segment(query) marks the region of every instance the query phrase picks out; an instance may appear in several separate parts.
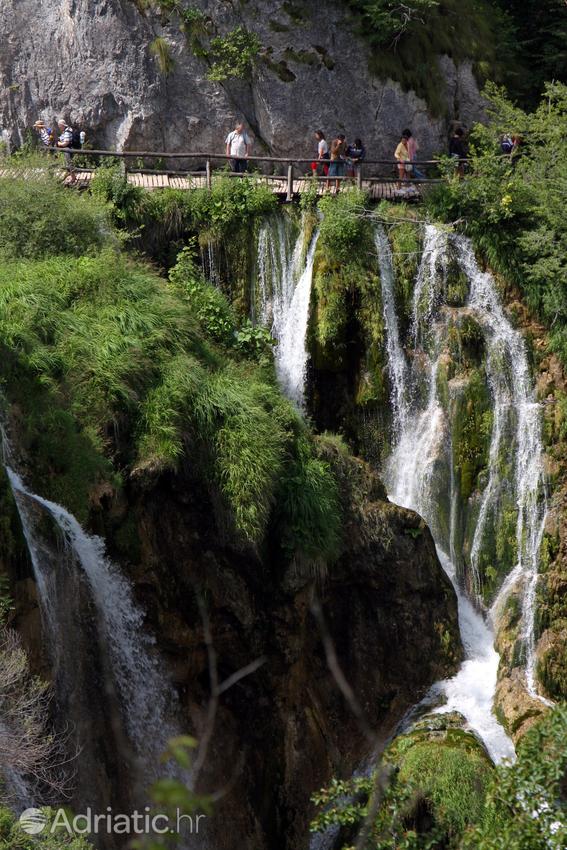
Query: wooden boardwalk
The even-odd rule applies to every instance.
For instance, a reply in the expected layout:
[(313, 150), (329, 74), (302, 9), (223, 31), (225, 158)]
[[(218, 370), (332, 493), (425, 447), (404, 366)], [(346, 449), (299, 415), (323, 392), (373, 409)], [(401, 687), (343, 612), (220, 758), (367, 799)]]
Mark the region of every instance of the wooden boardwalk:
[[(130, 184), (147, 190), (170, 188), (188, 190), (207, 187), (207, 178), (205, 173), (196, 173), (184, 175), (178, 175), (171, 173), (158, 173), (128, 172), (127, 179)], [(390, 199), (417, 200), (421, 197), (419, 186), (408, 179), (406, 186), (395, 180), (362, 180), (362, 187), (369, 195), (372, 200)], [(238, 179), (253, 181), (257, 185), (268, 185), (274, 194), (286, 197), (288, 188), (287, 179), (283, 177), (250, 174)], [(293, 179), (293, 195), (298, 197), (313, 190), (313, 178)], [(80, 187), (87, 187), (96, 173), (95, 171), (82, 171), (77, 174), (77, 182)], [(317, 194), (322, 195), (336, 191), (332, 182), (326, 181), (317, 181)], [(354, 186), (355, 180), (344, 180), (340, 182), (346, 186)], [(213, 181), (223, 175), (214, 175)]]
[[(168, 172), (128, 171), (126, 175), (129, 184), (151, 191), (168, 188), (186, 190), (205, 188), (209, 185), (206, 172), (179, 173)], [(402, 183), (395, 179), (374, 178), (362, 180), (362, 187), (369, 195), (370, 199), (378, 201), (383, 199), (416, 201), (421, 198), (420, 185), (409, 180)], [(239, 177), (232, 175), (231, 179), (245, 179), (257, 185), (268, 185), (274, 194), (286, 198), (290, 187), (285, 176), (262, 175), (255, 172)], [(82, 189), (87, 188), (96, 174), (96, 170), (77, 169), (74, 181), (63, 171), (55, 171), (56, 175), (66, 184)], [(0, 168), (0, 178), (18, 178), (31, 181), (40, 177), (46, 172), (40, 168)], [(313, 178), (308, 178), (293, 179), (292, 190), (293, 197), (299, 197), (303, 194), (313, 191)], [(336, 192), (333, 181), (319, 180), (316, 185), (318, 195), (331, 194)], [(344, 178), (341, 182), (346, 187), (353, 186), (356, 181)], [(228, 174), (218, 172), (211, 178), (213, 182)]]

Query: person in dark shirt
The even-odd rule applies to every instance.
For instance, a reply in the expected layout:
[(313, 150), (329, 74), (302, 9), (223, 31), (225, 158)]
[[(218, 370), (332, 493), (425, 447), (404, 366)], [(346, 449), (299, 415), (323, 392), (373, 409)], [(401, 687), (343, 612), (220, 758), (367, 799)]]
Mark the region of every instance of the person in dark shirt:
[(354, 143), (349, 144), (346, 150), (346, 156), (348, 163), (347, 176), (352, 177), (357, 177), (360, 172), (361, 164), (365, 157), (365, 148), (360, 138), (356, 138)]
[(449, 141), (449, 154), (457, 161), (457, 173), (461, 176), (463, 176), (465, 168), (465, 161), (467, 153), (464, 138), (464, 131), (462, 128), (458, 127), (454, 132)]

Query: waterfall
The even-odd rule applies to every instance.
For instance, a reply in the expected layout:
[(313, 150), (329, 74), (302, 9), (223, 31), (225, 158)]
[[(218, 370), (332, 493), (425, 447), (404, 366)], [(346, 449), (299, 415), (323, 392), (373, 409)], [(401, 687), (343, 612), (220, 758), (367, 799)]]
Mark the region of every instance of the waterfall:
[(220, 286), (220, 267), (215, 246), (213, 242), (209, 240), (205, 245), (200, 247), (201, 267), (203, 276), (215, 286)]
[[(14, 811), (20, 812), (32, 806), (34, 802), (34, 798), (32, 789), (26, 777), (18, 766), (2, 764), (0, 767), (0, 776), (3, 782), (1, 801), (3, 805), (9, 803)], [(10, 748), (10, 739), (13, 733), (2, 717), (0, 717), (0, 750), (5, 750), (5, 741), (7, 748)]]
[[(151, 653), (151, 640), (143, 631), (143, 614), (135, 602), (131, 586), (106, 555), (102, 538), (86, 533), (75, 518), (63, 507), (31, 492), (25, 487), (20, 476), (10, 468), (5, 467), (18, 505), (22, 504), (22, 497), (30, 499), (48, 512), (61, 532), (67, 550), (87, 578), (105, 641), (112, 659), (114, 675), (124, 708), (125, 719), (129, 734), (139, 753), (146, 753), (153, 748), (157, 756), (165, 747), (168, 731), (164, 718), (169, 687), (159, 673), (156, 660)], [(56, 614), (56, 604), (49, 581), (38, 558), (38, 548), (29, 515), (24, 512), (24, 532), (31, 545), (30, 550), (43, 610), (52, 609), (51, 620)]]
[(404, 352), (401, 344), (397, 318), (395, 295), (395, 278), (390, 244), (382, 226), (377, 226), (375, 233), (375, 245), (377, 251), (380, 275), (384, 322), (386, 331), (386, 342), (388, 361), (388, 372), (391, 385), (391, 399), (393, 415), (393, 431), (400, 431), (405, 423), (407, 412), (407, 379), (406, 375), (407, 369)]
[(306, 342), (315, 252), (318, 238), (318, 230), (313, 235), (305, 254), (305, 242), (307, 220), (303, 219), (302, 226), (293, 246), (283, 215), (265, 221), (259, 235), (258, 246), (258, 262), (259, 306), (257, 313), (261, 321), (271, 325), (272, 336), (277, 340), (274, 357), (277, 377), (284, 394), (302, 410), (304, 404), (305, 381), (308, 356)]
[(447, 281), (447, 243), (448, 233), (428, 223), (425, 228), (422, 257), (417, 274), (413, 296), (412, 338), (417, 345), (420, 329), (426, 333)]
[(539, 557), (546, 516), (545, 483), (541, 429), (541, 409), (536, 400), (535, 388), (532, 382), (524, 340), (519, 332), (513, 329), (505, 315), (490, 275), (479, 270), (471, 244), (463, 238), (457, 240), (459, 262), (470, 283), (470, 304), (491, 333), (493, 341), (505, 356), (508, 369), (502, 370), (502, 357), (499, 363), (500, 379), (511, 376), (511, 385), (508, 391), (509, 403), (517, 418), (515, 442), (515, 491), (518, 514), (516, 528), (517, 562), (498, 595), (492, 609), (495, 613), (516, 581), (522, 581), (523, 587), (521, 637), (526, 647), (526, 672), (528, 691), (533, 697), (538, 697), (535, 679), (535, 647), (534, 626)]
[[(134, 750), (139, 767), (143, 767), (142, 783), (146, 784), (159, 774), (159, 758), (169, 739), (176, 731), (170, 712), (174, 701), (171, 687), (159, 669), (150, 638), (143, 629), (144, 615), (134, 599), (131, 585), (107, 556), (103, 540), (84, 531), (74, 516), (61, 506), (32, 492), (6, 460), (9, 450), (5, 454), (5, 467), (19, 514), (35, 577), (42, 620), (58, 687), (64, 691), (57, 696), (68, 700), (87, 736), (96, 735), (95, 719), (104, 723), (109, 740), (121, 734), (110, 719), (98, 716), (104, 710), (111, 693), (116, 693), (120, 707), (121, 723)], [(103, 685), (99, 697), (102, 707), (90, 704), (80, 677), (85, 665), (88, 678), (95, 678), (102, 669)], [(49, 515), (63, 540), (63, 553), (54, 551), (39, 527), (41, 513)], [(95, 620), (81, 608), (81, 583), (85, 578)], [(104, 659), (97, 658), (96, 645), (104, 655)]]
[[(513, 755), (513, 746), (492, 712), (499, 661), (491, 625), (464, 592), (456, 566), (457, 555), (456, 536), (458, 506), (449, 417), (439, 394), (438, 371), (442, 360), (449, 312), (442, 308), (447, 285), (447, 270), (452, 251), (470, 289), (463, 312), (473, 317), (482, 330), (486, 349), (486, 371), (494, 412), (488, 462), (488, 480), (480, 498), (480, 505), (472, 537), (470, 561), (474, 594), (480, 593), (479, 564), (488, 517), (497, 512), (503, 451), (514, 470), (512, 483), (517, 511), (516, 535), (517, 561), (498, 594), (492, 608), (493, 614), (512, 588), (523, 584), (521, 637), (526, 647), (526, 689), (536, 697), (535, 675), (534, 614), (539, 552), (545, 520), (545, 494), (540, 417), (523, 338), (507, 320), (491, 276), (478, 268), (470, 242), (427, 225), (423, 253), (416, 280), (410, 336), (418, 354), (411, 368), (398, 362), (403, 355), (397, 317), (392, 314), (392, 286), (385, 247), (379, 248), (384, 317), (387, 333), (388, 366), (394, 401), (394, 423), (399, 422), (394, 447), (385, 469), (385, 477), (391, 501), (419, 512), (430, 526), (441, 563), (453, 583), (457, 595), (461, 635), (466, 658), (455, 678), (437, 684), (433, 690), (445, 697), (447, 703), (436, 711), (458, 710), (482, 738), (495, 761)], [(412, 381), (420, 391), (402, 419), (396, 411), (396, 399), (410, 399), (408, 382)], [(449, 480), (449, 530), (440, 527), (441, 500), (448, 498), (442, 481)], [(377, 230), (377, 246), (382, 244), (381, 230)]]

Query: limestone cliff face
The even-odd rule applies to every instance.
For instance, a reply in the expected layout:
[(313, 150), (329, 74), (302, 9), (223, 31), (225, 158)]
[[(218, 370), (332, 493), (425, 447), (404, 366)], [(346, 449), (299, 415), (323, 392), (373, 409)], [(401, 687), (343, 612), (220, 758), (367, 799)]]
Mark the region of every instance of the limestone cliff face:
[[(94, 527), (105, 534), (113, 555), (133, 578), (165, 662), (174, 677), (180, 696), (181, 724), (201, 738), (209, 699), (209, 670), (202, 623), (196, 600), (198, 592), (207, 605), (221, 681), (261, 656), (266, 663), (221, 696), (201, 791), (231, 786), (208, 821), (207, 845), (222, 850), (243, 846), (259, 850), (299, 850), (308, 846), (309, 795), (336, 774), (348, 777), (369, 753), (369, 744), (328, 668), (319, 628), (310, 608), (316, 592), (340, 663), (368, 721), (382, 740), (433, 681), (454, 671), (461, 654), (454, 593), (437, 560), (431, 536), (418, 516), (386, 502), (381, 484), (364, 463), (327, 452), (341, 482), (345, 520), (344, 552), (337, 563), (315, 577), (307, 565), (289, 564), (270, 542), (261, 554), (222, 538), (205, 485), (186, 471), (151, 482), (133, 482), (118, 502), (107, 495), (91, 515)], [(15, 622), (36, 660), (41, 656), (41, 639), (33, 591), (19, 546), (17, 558), (3, 557), (15, 581), (17, 608)]]
[[(17, 145), (38, 116), (50, 121), (62, 113), (88, 130), (91, 143), (112, 148), (182, 150), (223, 150), (223, 138), (237, 116), (244, 115), (257, 137), (256, 152), (296, 156), (311, 155), (313, 129), (362, 136), (372, 157), (390, 157), (401, 128), (409, 124), (421, 142), (424, 156), (446, 146), (448, 120), (456, 117), (469, 124), (481, 115), (481, 98), (469, 63), (456, 67), (448, 57), (439, 57), (445, 82), (446, 117), (432, 118), (425, 102), (390, 80), (380, 80), (369, 74), (369, 48), (353, 34), (352, 27), (340, 6), (321, 6), (307, 0), (298, 11), (293, 4), (278, 4), (265, 0), (236, 4), (213, 0), (196, 4), (212, 19), (221, 35), (241, 25), (258, 34), (264, 48), (249, 83), (234, 82), (222, 85), (206, 81), (207, 65), (192, 54), (176, 24), (165, 25), (156, 13), (141, 14), (132, 0), (4, 0), (0, 9), (0, 131), (5, 141)], [(170, 42), (175, 63), (173, 73), (163, 77), (148, 47), (158, 34)]]
[[(315, 578), (309, 569), (287, 564), (267, 551), (262, 557), (220, 542), (196, 482), (178, 478), (161, 481), (151, 492), (132, 494), (130, 509), (137, 517), (143, 552), (137, 571), (148, 593), (144, 603), (155, 619), (154, 628), (177, 673), (186, 718), (198, 736), (203, 723), (208, 690), (208, 672), (201, 624), (195, 605), (195, 589), (210, 603), (212, 633), (223, 679), (261, 655), (267, 659), (263, 667), (226, 693), (222, 699), (205, 780), (210, 789), (224, 785), (234, 770), (237, 778), (229, 796), (221, 802), (210, 824), (212, 847), (229, 850), (242, 844), (262, 850), (306, 848), (310, 794), (337, 773), (346, 776), (369, 754), (369, 745), (328, 668), (319, 628), (310, 610), (313, 593), (317, 595), (342, 668), (370, 724), (383, 739), (430, 683), (454, 669), (461, 653), (454, 593), (436, 558), (430, 533), (417, 515), (387, 503), (378, 478), (360, 461), (331, 458), (342, 482), (346, 523), (344, 554), (324, 577)], [(227, 821), (233, 825), (229, 835), (225, 828)]]

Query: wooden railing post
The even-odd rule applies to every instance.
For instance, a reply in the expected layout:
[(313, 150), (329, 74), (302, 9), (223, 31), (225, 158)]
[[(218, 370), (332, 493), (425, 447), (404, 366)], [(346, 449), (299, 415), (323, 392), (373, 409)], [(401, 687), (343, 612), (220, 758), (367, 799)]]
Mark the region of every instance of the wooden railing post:
[(206, 185), (208, 190), (212, 190), (212, 176), (211, 163), (210, 159), (207, 159), (206, 164)]
[(358, 189), (361, 190), (362, 188), (362, 170), (363, 166), (362, 162), (359, 162), (357, 167), (356, 168), (356, 184)]
[(288, 165), (287, 178), (287, 186), (286, 201), (291, 202), (293, 198), (293, 166), (290, 162)]
[(121, 157), (120, 160), (120, 171), (123, 176), (126, 177), (127, 173), (126, 157)]

